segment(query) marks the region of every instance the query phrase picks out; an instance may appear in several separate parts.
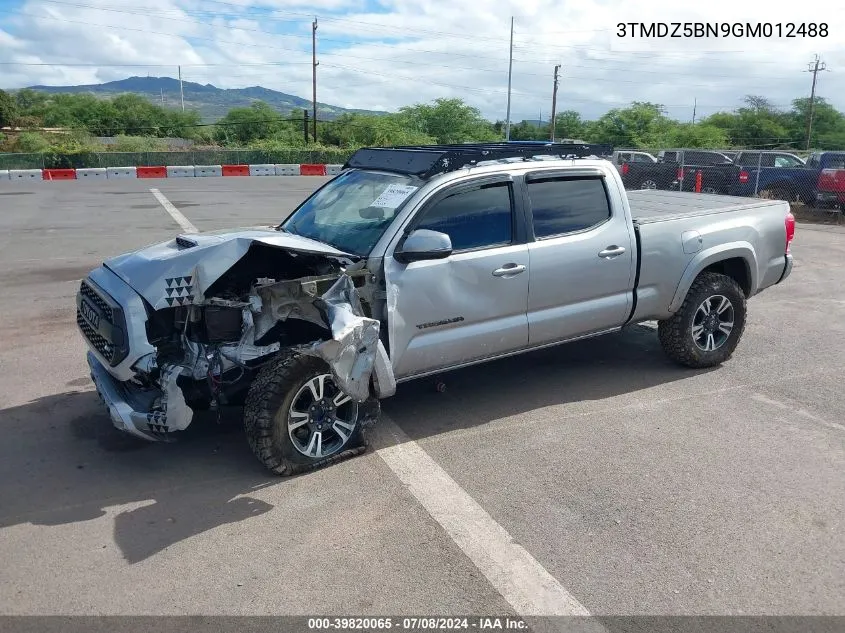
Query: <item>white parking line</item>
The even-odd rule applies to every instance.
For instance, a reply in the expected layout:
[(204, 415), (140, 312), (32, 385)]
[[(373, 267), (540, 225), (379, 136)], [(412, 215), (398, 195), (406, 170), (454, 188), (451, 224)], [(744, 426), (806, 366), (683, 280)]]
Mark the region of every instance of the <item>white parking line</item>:
[(382, 415), (380, 423), (385, 431), (393, 436), (397, 444), (376, 451), (409, 490), (520, 616), (590, 615), (587, 609), (581, 604), (522, 546), (513, 541), (512, 537), (415, 442), (411, 440), (386, 416)]
[(170, 215), (180, 226), (186, 233), (199, 233), (198, 229), (156, 188), (151, 188), (150, 191), (157, 200)]
[[(495, 588), (520, 616), (590, 616), (589, 611), (579, 602), (526, 550), (519, 544), (415, 442), (411, 440), (386, 416), (382, 415), (381, 426), (396, 440), (396, 444), (379, 450), (378, 454), (428, 512), (441, 526)], [(157, 189), (149, 189), (161, 205), (186, 232), (197, 232), (196, 227)], [(595, 630), (604, 631), (603, 626)]]

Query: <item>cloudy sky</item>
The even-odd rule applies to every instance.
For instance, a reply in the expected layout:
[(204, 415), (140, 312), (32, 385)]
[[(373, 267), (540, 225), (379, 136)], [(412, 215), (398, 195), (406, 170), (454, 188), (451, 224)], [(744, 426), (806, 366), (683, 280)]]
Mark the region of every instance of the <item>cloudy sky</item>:
[[(318, 100), (339, 106), (389, 110), (439, 97), (460, 97), (478, 108), (490, 119), (505, 119), (510, 22), (514, 18), (512, 120), (549, 116), (554, 65), (562, 64), (557, 110), (573, 109), (590, 118), (634, 100), (661, 102), (675, 119), (690, 120), (696, 101), (698, 117), (740, 106), (743, 94), (759, 94), (782, 106), (809, 93), (811, 78), (806, 65), (818, 53), (828, 67), (819, 77), (818, 93), (845, 111), (845, 3), (823, 0), (812, 5), (786, 1), (781, 8), (762, 0), (687, 2), (663, 0), (339, 0), (0, 0), (0, 88), (16, 88), (37, 84), (60, 85), (98, 83), (136, 75), (175, 76), (180, 63), (184, 79), (229, 88), (259, 85), (308, 98), (311, 93), (311, 20), (318, 18)], [(774, 23), (772, 38), (686, 39), (619, 39), (618, 22)], [(777, 38), (777, 24), (803, 22), (827, 23), (828, 37)]]

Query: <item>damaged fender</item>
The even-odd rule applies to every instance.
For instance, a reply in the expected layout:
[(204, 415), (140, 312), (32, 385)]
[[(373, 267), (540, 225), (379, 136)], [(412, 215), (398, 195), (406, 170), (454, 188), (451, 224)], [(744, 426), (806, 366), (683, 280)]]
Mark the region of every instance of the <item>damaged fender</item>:
[(255, 319), (256, 334), (259, 338), (278, 322), (293, 318), (301, 319), (327, 327), (333, 338), (295, 347), (295, 351), (320, 358), (328, 363), (339, 388), (358, 402), (363, 402), (370, 397), (370, 384), (377, 356), (382, 356), (379, 364), (380, 384), (390, 388), (392, 373), (384, 364), (385, 353), (379, 355), (379, 321), (365, 316), (362, 309), (359, 295), (350, 276), (344, 273), (322, 296), (315, 298), (303, 290), (302, 284), (295, 282), (281, 282), (256, 289), (256, 293), (261, 302), (261, 308)]

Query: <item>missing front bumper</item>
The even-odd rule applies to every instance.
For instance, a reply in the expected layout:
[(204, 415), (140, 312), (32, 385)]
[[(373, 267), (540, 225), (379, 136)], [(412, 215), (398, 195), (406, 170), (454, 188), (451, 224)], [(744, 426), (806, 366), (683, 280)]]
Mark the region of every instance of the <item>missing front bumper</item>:
[(93, 353), (89, 351), (87, 356), (91, 377), (100, 398), (107, 408), (113, 425), (120, 430), (149, 441), (162, 441), (170, 431), (184, 429), (191, 421), (192, 411), (185, 403), (180, 390), (175, 383), (176, 376), (172, 375), (172, 385), (164, 391), (153, 389), (145, 390), (126, 383), (121, 383), (110, 374)]

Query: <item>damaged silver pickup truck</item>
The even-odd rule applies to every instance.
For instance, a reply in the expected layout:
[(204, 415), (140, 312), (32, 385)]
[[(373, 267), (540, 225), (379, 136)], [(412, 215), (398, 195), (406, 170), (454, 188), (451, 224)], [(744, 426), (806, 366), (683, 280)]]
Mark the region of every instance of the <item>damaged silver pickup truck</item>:
[(603, 146), (504, 143), (496, 144), (362, 149), (356, 152), (339, 175), (313, 193), (278, 226), (186, 235), (108, 260), (83, 280), (77, 297), (77, 323), (87, 343), (91, 375), (116, 427), (148, 440), (169, 440), (190, 425), (196, 411), (243, 404), (246, 436), (257, 458), (274, 473), (287, 476), (359, 453), (365, 448), (364, 430), (379, 418), (379, 400), (394, 395), (398, 382), (619, 329), (633, 323), (657, 319), (660, 342), (671, 359), (690, 367), (714, 366), (732, 357), (745, 325), (747, 299), (791, 274), (794, 221), (786, 202), (661, 191), (626, 192)]

